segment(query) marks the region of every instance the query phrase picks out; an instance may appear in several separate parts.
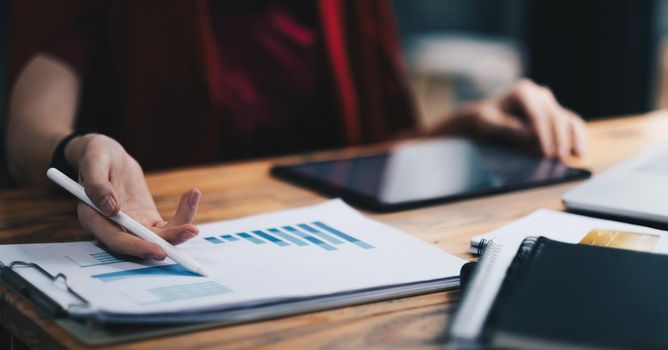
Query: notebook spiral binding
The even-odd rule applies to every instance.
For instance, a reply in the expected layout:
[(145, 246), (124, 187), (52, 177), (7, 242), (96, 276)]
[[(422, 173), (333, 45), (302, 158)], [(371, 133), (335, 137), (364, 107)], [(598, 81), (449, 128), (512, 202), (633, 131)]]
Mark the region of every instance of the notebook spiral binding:
[[(10, 279), (10, 281), (5, 281), (12, 287), (19, 290), (21, 294), (30, 298), (34, 290), (26, 289), (31, 284), (13, 270), (17, 268), (33, 268), (53, 282), (57, 282), (61, 279), (66, 291), (76, 298), (80, 302), (68, 304), (65, 311), (68, 311), (72, 308), (78, 307), (79, 308), (87, 308), (91, 306), (89, 301), (70, 287), (66, 274), (60, 273), (54, 275), (45, 270), (39, 265), (35, 263), (16, 260), (12, 262), (3, 269), (2, 270), (8, 269), (14, 275), (8, 278), (4, 276), (3, 280)], [(18, 280), (23, 283), (11, 283), (11, 280)], [(57, 313), (57, 310), (52, 313)]]
[(487, 247), (491, 242), (491, 240), (489, 239), (480, 239), (480, 240), (476, 248), (478, 250), (473, 254), (480, 256), (482, 256), (484, 252)]

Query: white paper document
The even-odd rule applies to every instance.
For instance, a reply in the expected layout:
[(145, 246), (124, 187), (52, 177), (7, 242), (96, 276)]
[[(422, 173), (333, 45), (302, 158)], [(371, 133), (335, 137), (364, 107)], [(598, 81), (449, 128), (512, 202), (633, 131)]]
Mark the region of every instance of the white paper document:
[[(193, 274), (168, 259), (162, 262), (135, 260), (113, 254), (92, 242), (5, 245), (0, 247), (0, 262), (7, 265), (14, 261), (24, 261), (38, 264), (52, 274), (66, 274), (70, 287), (90, 303), (85, 307), (75, 306), (76, 300), (63, 291), (62, 283), (49, 281), (32, 268), (13, 268), (23, 277), (76, 316), (126, 321), (134, 318), (155, 319), (216, 312), (218, 317), (223, 310), (251, 310), (255, 307), (281, 307), (294, 302), (308, 310), (456, 287), (460, 268), (465, 261), (429, 244), (378, 222), (368, 219), (338, 199), (315, 206), (200, 225), (200, 236), (177, 247), (198, 261), (210, 276), (204, 277)], [(304, 301), (311, 301), (310, 307), (304, 307)]]
[(501, 228), (479, 236), (473, 237), (471, 241), (472, 253), (476, 253), (481, 240), (492, 240), (505, 246), (512, 245), (519, 247), (523, 239), (530, 236), (544, 236), (551, 239), (568, 243), (578, 243), (589, 233), (593, 230), (619, 231), (652, 235), (658, 238), (649, 251), (661, 253), (668, 253), (668, 232), (643, 226), (596, 218), (546, 209), (539, 209), (529, 215)]

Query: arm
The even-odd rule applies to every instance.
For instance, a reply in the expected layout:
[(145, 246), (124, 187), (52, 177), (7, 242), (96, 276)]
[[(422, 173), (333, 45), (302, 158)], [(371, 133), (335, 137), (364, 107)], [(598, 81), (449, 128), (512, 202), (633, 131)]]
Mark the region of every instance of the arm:
[(7, 145), (9, 168), (11, 175), (18, 181), (22, 183), (46, 183), (45, 171), (49, 165), (52, 153), (59, 141), (72, 132), (78, 99), (79, 87), (79, 79), (73, 70), (61, 63), (47, 56), (39, 55), (32, 59), (21, 73), (17, 80), (11, 95), (9, 117), (7, 128)]
[[(79, 78), (73, 70), (58, 61), (42, 54), (32, 59), (19, 76), (12, 93), (8, 129), (8, 147), (10, 169), (13, 176), (25, 183), (46, 183), (45, 176), (54, 149), (61, 140), (73, 131), (79, 92)], [(162, 220), (146, 184), (141, 166), (113, 139), (100, 134), (88, 134), (73, 138), (65, 148), (65, 158), (72, 167), (78, 170), (79, 180), (91, 200), (108, 215), (114, 215), (122, 208), (126, 213), (154, 231), (173, 244), (181, 243), (195, 236), (199, 231), (192, 223), (199, 203), (200, 191), (193, 189), (183, 194), (174, 217), (169, 221)], [(157, 244), (142, 240), (128, 233), (86, 205), (78, 203), (77, 211), (82, 226), (113, 250), (120, 253), (145, 258), (161, 260), (167, 256)]]

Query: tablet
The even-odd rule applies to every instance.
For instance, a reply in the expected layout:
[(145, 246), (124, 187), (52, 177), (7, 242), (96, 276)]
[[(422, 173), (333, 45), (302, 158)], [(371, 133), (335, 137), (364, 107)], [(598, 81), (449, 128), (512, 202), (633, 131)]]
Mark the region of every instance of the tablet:
[(490, 145), (459, 138), (441, 138), (398, 145), (384, 153), (341, 159), (336, 159), (274, 166), (271, 171), (274, 176), (328, 195), (340, 197), (349, 202), (371, 211), (391, 211), (456, 200), (546, 185), (590, 177), (591, 173), (584, 169), (571, 168), (556, 159), (548, 159), (495, 145)]

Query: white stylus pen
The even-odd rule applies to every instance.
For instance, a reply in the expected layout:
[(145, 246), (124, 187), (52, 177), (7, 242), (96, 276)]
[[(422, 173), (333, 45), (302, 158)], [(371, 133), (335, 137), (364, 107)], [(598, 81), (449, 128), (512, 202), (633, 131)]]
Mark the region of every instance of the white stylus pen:
[[(178, 251), (175, 247), (155, 233), (138, 222), (123, 212), (122, 212), (108, 218), (126, 229), (140, 238), (158, 245), (166, 252), (168, 257), (181, 265), (188, 270), (203, 276), (207, 276), (200, 265), (191, 257), (183, 253)], [(75, 196), (80, 200), (92, 208), (101, 213), (101, 211), (90, 199), (86, 194), (82, 186), (57, 169), (53, 168), (49, 168), (47, 172), (47, 177), (54, 182)]]

